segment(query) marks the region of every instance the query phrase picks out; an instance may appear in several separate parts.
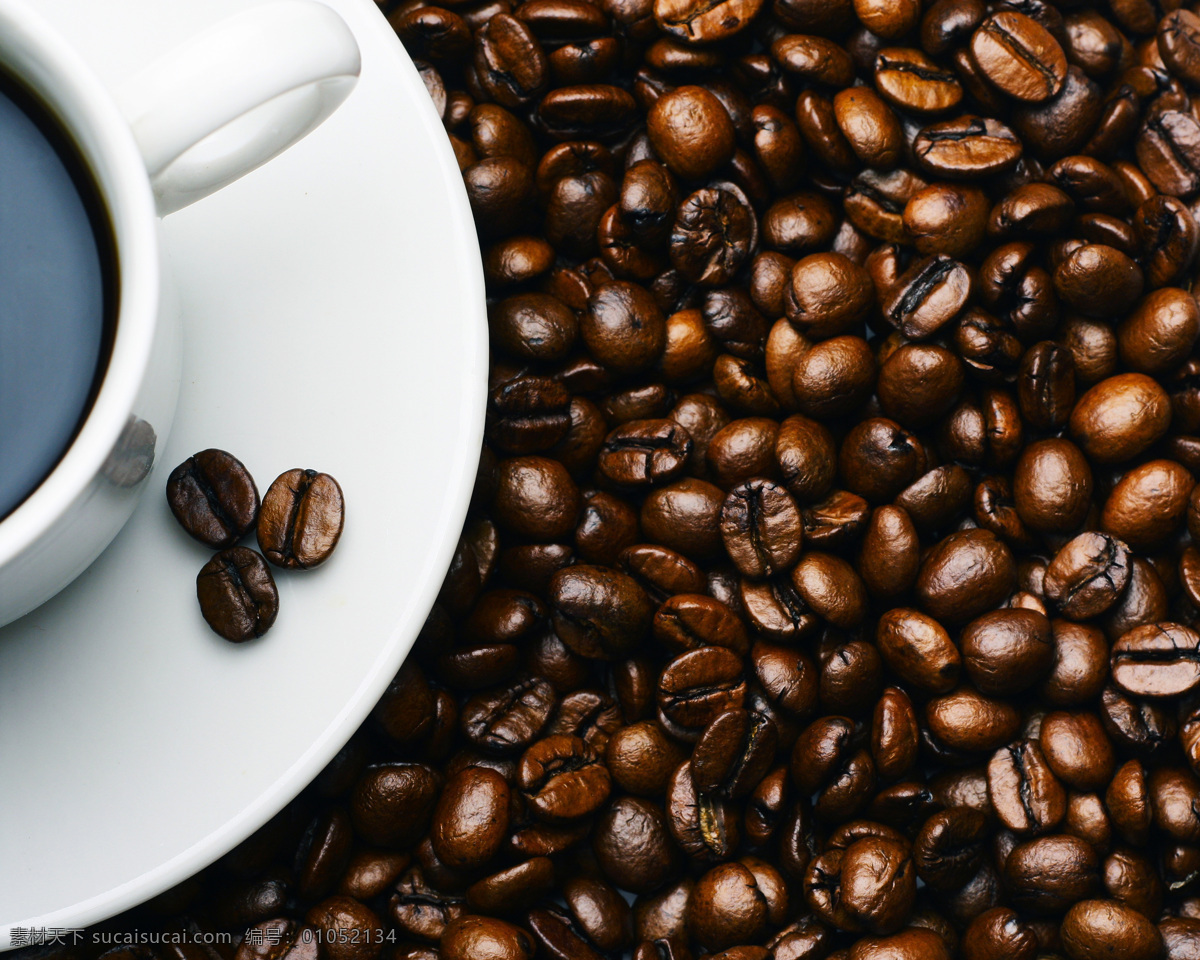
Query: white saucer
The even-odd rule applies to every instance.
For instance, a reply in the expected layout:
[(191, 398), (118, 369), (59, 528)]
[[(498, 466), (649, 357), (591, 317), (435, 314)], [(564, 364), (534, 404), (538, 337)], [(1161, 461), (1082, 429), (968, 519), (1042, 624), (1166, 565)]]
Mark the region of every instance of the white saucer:
[[(330, 0), (357, 35), (364, 56), (361, 82), (341, 109), (307, 140), (223, 192), (167, 219), (165, 230), (186, 318), (184, 378), (176, 423), (133, 521), (89, 572), (48, 605), (0, 632), (0, 949), (12, 927), (79, 927), (130, 907), (173, 885), (221, 855), (267, 820), (308, 783), (362, 722), (401, 663), (434, 599), (464, 519), (482, 435), (488, 340), (478, 248), (458, 168), (420, 78), (371, 0)], [(194, 578), (211, 552), (183, 535), (164, 504), (167, 472), (190, 454), (213, 445), (236, 453), (264, 491), (277, 474), (292, 467), (315, 467), (339, 478), (348, 504), (345, 531), (334, 557), (316, 571), (278, 574), (281, 610), (273, 630), (258, 641), (235, 647), (210, 632), (198, 612)], [(115, 83), (176, 43), (255, 0), (39, 0), (37, 5), (87, 57), (105, 83)]]

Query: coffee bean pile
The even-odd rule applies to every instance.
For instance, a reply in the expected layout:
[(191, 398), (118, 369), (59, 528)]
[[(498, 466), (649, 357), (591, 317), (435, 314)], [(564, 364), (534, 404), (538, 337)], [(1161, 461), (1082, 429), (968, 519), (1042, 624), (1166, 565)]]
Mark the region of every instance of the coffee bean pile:
[(419, 66), (455, 150), (483, 246), (493, 358), (486, 441), (472, 510), (439, 599), (413, 652), (365, 726), (298, 801), (228, 857), (138, 913), (184, 929), (255, 927), (234, 953), (238, 960), (699, 960), (996, 960), (1200, 958), (1200, 358), (1200, 309), (1190, 291), (1200, 234), (1200, 17), (1171, 1), (899, 0), (405, 0), (385, 12)]
[[(278, 591), (267, 561), (283, 569), (308, 569), (326, 562), (336, 546), (344, 525), (344, 498), (339, 483), (330, 475), (307, 469), (292, 469), (275, 478), (261, 502), (254, 479), (241, 461), (224, 450), (208, 449), (189, 457), (169, 474), (166, 490), (167, 504), (183, 530), (199, 542), (219, 550), (197, 575), (197, 595), (202, 616), (215, 633), (232, 642), (242, 642), (263, 636), (275, 622), (279, 607)], [(237, 544), (253, 528), (263, 553)]]

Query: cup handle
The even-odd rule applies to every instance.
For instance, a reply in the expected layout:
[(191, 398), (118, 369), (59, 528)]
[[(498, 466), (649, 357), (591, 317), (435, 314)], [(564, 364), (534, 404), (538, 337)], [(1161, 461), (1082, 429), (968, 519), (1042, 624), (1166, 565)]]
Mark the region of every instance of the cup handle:
[(180, 45), (121, 84), (115, 94), (143, 155), (161, 216), (191, 204), (250, 172), (308, 134), (337, 109), (356, 83), (361, 68), (361, 53), (350, 29), (336, 12), (315, 0), (273, 0), (227, 18)]

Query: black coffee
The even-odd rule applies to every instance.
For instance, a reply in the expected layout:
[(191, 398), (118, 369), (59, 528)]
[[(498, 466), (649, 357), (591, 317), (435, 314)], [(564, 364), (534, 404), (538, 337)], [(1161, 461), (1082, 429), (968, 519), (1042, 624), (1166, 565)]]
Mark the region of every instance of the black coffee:
[(9, 513), (37, 487), (67, 450), (90, 406), (106, 365), (115, 317), (113, 246), (97, 190), (76, 148), (44, 106), (15, 84), (0, 77), (0, 518)]

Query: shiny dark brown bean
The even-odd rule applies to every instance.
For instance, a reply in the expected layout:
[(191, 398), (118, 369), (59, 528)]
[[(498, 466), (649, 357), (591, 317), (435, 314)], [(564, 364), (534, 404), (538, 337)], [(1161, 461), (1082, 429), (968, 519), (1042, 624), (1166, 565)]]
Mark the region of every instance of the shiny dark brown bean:
[(1171, 697), (1184, 695), (1200, 684), (1200, 635), (1186, 626), (1168, 622), (1138, 627), (1122, 636), (1112, 647), (1112, 674), (1114, 682), (1123, 690), (1134, 696)]
[(691, 763), (692, 777), (698, 791), (705, 794), (734, 798), (743, 797), (756, 787), (774, 760), (777, 738), (775, 724), (761, 714), (744, 710), (731, 710), (717, 716), (704, 730), (694, 748)]
[(508, 108), (516, 108), (534, 99), (544, 90), (547, 80), (547, 67), (543, 48), (525, 24), (505, 13), (499, 13), (489, 19), (484, 27), (476, 34), (474, 66), (479, 83), (496, 102)]
[(962, 264), (948, 256), (936, 255), (919, 261), (904, 274), (880, 304), (885, 318), (909, 339), (921, 339), (932, 335), (956, 317), (965, 305), (973, 290), (972, 276)]
[(745, 700), (746, 688), (742, 661), (728, 649), (717, 647), (707, 647), (683, 653), (669, 662), (660, 674), (657, 693), (658, 712), (663, 722), (686, 738), (695, 738), (720, 713), (728, 709), (740, 707)]
[(1170, 418), (1170, 400), (1160, 385), (1144, 374), (1124, 373), (1107, 378), (1089, 389), (1077, 402), (1070, 419), (1070, 431), (1089, 458), (1098, 463), (1113, 463), (1131, 459), (1146, 449), (1166, 431)]
[(279, 610), (278, 592), (272, 575), (262, 555), (246, 547), (231, 547), (216, 554), (201, 570), (197, 577), (197, 593), (201, 614), (212, 629), (225, 639), (239, 643), (263, 636), (274, 623)]
[(1127, 545), (1118, 540), (1100, 533), (1086, 533), (1074, 538), (1062, 547), (1046, 569), (1045, 580), (1046, 597), (1068, 618), (1082, 620), (1103, 613), (1117, 601), (1129, 578), (1130, 562)]
[(936, 63), (919, 50), (908, 48), (887, 48), (880, 51), (875, 60), (874, 66), (876, 87), (884, 98), (899, 108), (925, 114), (945, 113), (958, 105), (963, 96), (963, 90), (954, 73), (940, 68)]
[(1015, 583), (1015, 565), (1010, 549), (988, 531), (972, 530), (950, 535), (937, 544), (926, 556), (919, 571), (916, 587), (917, 596), (926, 610), (938, 620), (949, 623), (962, 623), (998, 604), (1010, 591)]
[(219, 549), (233, 546), (256, 522), (259, 509), (259, 494), (252, 478), (240, 460), (223, 451), (209, 448), (189, 458), (172, 471), (167, 482), (167, 500), (171, 511), (187, 533), (208, 546)]
[(1065, 835), (1053, 835), (1029, 841), (1016, 847), (1009, 856), (1005, 866), (1005, 878), (1012, 892), (1013, 904), (1034, 914), (1055, 913), (1086, 897), (1097, 888), (1099, 880), (1099, 864), (1095, 854), (1084, 841)]
[(967, 115), (958, 119), (929, 125), (918, 133), (913, 144), (913, 152), (920, 166), (933, 175), (956, 179), (1003, 173), (1012, 169), (1022, 157), (1023, 148), (1020, 139), (1005, 125), (991, 118)]
[(1007, 828), (1018, 834), (1037, 834), (1049, 832), (1062, 821), (1067, 811), (1067, 792), (1051, 771), (1037, 741), (1022, 740), (1005, 747), (995, 753), (988, 764), (989, 792), (998, 817)]
[(975, 619), (965, 627), (959, 640), (966, 674), (980, 691), (987, 694), (1017, 694), (1041, 681), (1049, 671), (1053, 662), (1054, 650), (1050, 623), (1044, 615), (1033, 610), (1014, 609), (994, 611)]
[(312, 470), (295, 469), (286, 472), (275, 479), (264, 496), (257, 522), (257, 538), (265, 556), (275, 565), (290, 569), (308, 569), (324, 563), (334, 551), (343, 530), (345, 513), (343, 493), (339, 484), (332, 476)]
[(1037, 22), (1016, 11), (1003, 11), (990, 16), (976, 29), (971, 41), (971, 55), (987, 79), (1008, 95), (1022, 101), (1041, 102), (1051, 97), (1061, 89), (1067, 70), (1066, 57), (1057, 41)]
[(669, 251), (672, 265), (688, 280), (706, 286), (718, 286), (728, 282), (752, 253), (758, 241), (758, 221), (744, 193), (732, 183), (723, 182), (718, 186), (707, 187), (691, 194), (680, 204), (671, 233)]
[(783, 486), (763, 480), (752, 480), (731, 489), (722, 508), (720, 521), (722, 538), (730, 557), (744, 576), (758, 579), (768, 577), (791, 567), (799, 555), (802, 541), (800, 515), (794, 500)]

